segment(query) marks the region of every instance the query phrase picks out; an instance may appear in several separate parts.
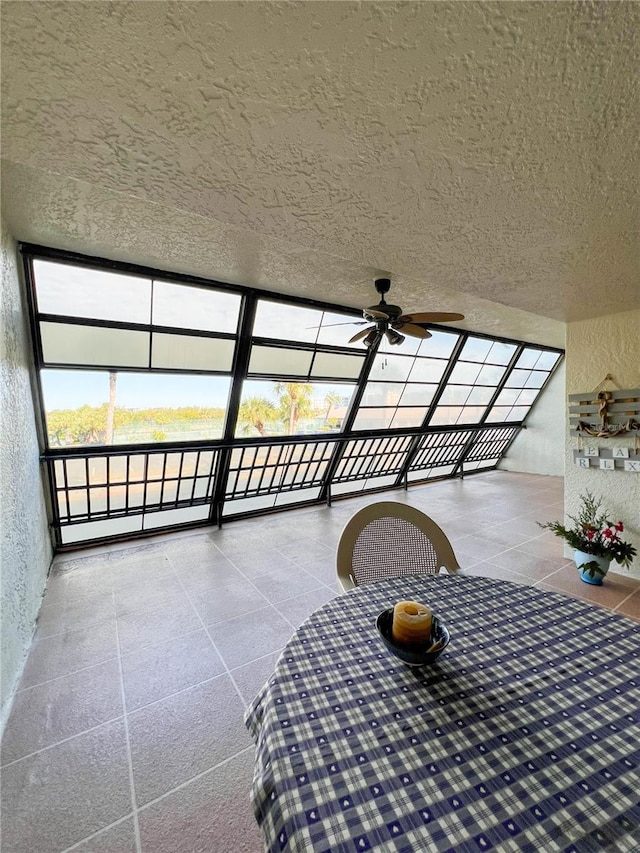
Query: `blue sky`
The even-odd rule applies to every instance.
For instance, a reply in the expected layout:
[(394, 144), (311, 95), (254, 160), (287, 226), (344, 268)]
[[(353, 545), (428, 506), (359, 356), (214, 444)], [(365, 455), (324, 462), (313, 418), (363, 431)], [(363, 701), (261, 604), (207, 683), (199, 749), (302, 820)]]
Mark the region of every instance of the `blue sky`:
[[(230, 378), (199, 375), (118, 372), (117, 385), (117, 406), (133, 409), (194, 406), (226, 408), (230, 382)], [(109, 401), (109, 374), (105, 371), (80, 371), (44, 369), (41, 374), (46, 411), (78, 408), (83, 405), (98, 406)], [(248, 380), (244, 386), (244, 397), (257, 396), (275, 399), (274, 384), (270, 381)], [(315, 383), (313, 396), (321, 401), (328, 392), (333, 391), (350, 398), (354, 384), (337, 383), (331, 384)]]
[[(166, 374), (141, 374), (118, 372), (117, 403), (121, 407), (135, 409), (157, 407), (205, 406), (210, 407), (226, 407), (230, 380), (226, 377)], [(109, 372), (94, 371), (42, 370), (42, 381), (46, 410), (63, 409), (74, 409), (83, 405), (98, 406), (109, 401)]]

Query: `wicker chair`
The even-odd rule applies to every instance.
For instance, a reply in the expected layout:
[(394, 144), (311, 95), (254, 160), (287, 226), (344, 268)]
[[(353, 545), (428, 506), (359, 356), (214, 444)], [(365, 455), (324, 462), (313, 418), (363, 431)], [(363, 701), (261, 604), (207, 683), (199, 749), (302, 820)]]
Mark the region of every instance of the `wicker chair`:
[(343, 590), (348, 590), (358, 585), (388, 577), (426, 573), (437, 574), (443, 566), (449, 573), (457, 573), (460, 568), (450, 543), (443, 531), (433, 520), (414, 507), (394, 501), (384, 501), (369, 505), (356, 513), (345, 525), (337, 548), (337, 575)]

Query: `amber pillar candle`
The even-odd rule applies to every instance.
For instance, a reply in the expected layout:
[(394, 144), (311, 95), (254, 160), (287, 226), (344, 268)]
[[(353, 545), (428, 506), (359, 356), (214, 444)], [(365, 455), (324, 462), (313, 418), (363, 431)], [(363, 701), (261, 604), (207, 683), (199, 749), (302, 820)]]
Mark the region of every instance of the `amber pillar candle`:
[(395, 641), (405, 643), (426, 643), (430, 639), (432, 620), (432, 612), (426, 605), (413, 601), (400, 601), (394, 607), (392, 627), (392, 636)]

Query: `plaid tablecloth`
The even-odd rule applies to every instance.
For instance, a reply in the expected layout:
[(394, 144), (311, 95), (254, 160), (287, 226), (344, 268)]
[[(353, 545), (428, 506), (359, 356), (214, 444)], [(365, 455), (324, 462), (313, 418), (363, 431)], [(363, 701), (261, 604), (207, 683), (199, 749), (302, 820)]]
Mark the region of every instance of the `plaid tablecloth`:
[[(321, 607), (296, 632), (282, 654), (272, 676), (247, 711), (245, 721), (257, 745), (252, 801), (269, 853), (355, 853), (359, 851), (477, 853), (482, 850), (540, 852), (640, 851), (640, 728), (640, 624), (559, 594), (491, 579), (451, 576), (387, 580), (357, 588)], [(450, 628), (451, 642), (435, 665), (412, 670), (385, 649), (374, 625), (378, 613), (403, 598), (427, 602)]]

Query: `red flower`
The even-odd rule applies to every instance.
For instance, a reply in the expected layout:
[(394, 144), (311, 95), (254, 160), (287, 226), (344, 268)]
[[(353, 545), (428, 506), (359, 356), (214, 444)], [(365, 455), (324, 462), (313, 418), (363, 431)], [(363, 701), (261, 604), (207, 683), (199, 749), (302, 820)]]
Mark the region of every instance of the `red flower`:
[(608, 539), (613, 539), (614, 537), (614, 533), (612, 529), (608, 527), (603, 529), (602, 533), (604, 537)]
[(616, 531), (621, 532), (624, 530), (624, 526), (622, 521), (618, 521), (614, 526)]
[(594, 538), (595, 532), (592, 528), (587, 528), (585, 532), (587, 539), (591, 540)]

